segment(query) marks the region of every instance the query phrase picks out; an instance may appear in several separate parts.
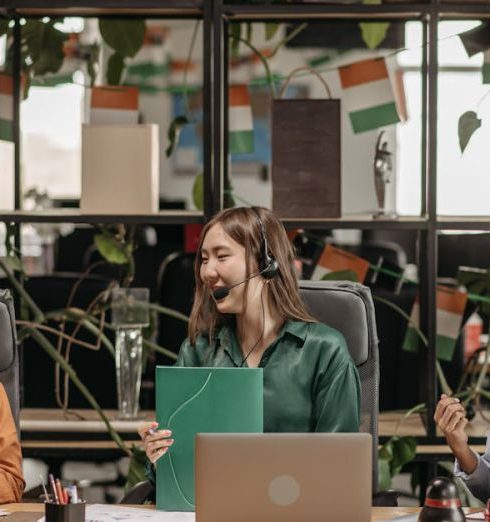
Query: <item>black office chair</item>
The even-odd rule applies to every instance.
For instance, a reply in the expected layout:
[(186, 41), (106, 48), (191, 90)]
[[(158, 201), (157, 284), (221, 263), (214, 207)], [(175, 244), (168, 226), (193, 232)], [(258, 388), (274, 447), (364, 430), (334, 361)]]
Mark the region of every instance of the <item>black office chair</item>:
[(6, 391), (18, 433), (20, 433), (19, 426), (19, 408), (20, 404), (19, 393), (19, 368), (14, 308), (12, 295), (8, 289), (0, 289), (0, 381), (3, 385)]
[(320, 321), (336, 329), (344, 335), (350, 353), (359, 371), (361, 383), (361, 431), (370, 433), (372, 437), (373, 463), (373, 490), (376, 491), (377, 483), (378, 414), (379, 374), (378, 351), (378, 339), (376, 329), (374, 307), (369, 289), (361, 284), (341, 281), (300, 281), (300, 289), (301, 295), (311, 314)]

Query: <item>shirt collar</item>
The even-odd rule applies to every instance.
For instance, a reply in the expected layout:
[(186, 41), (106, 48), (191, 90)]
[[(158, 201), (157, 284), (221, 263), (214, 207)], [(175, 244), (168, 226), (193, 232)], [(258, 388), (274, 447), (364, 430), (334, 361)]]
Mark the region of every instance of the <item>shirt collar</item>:
[(216, 345), (222, 347), (225, 352), (229, 355), (233, 362), (236, 366), (240, 366), (242, 364), (243, 356), (238, 340), (236, 336), (235, 328), (227, 325), (221, 327), (216, 336)]
[(296, 338), (298, 342), (298, 347), (300, 348), (304, 345), (309, 327), (309, 323), (302, 321), (297, 321), (289, 320), (285, 322), (279, 336), (286, 334), (286, 333)]

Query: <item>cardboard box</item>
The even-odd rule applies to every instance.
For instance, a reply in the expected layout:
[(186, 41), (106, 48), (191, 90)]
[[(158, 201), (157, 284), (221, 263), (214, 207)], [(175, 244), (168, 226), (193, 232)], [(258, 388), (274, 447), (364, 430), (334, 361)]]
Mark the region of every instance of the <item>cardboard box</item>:
[(159, 190), (159, 151), (158, 124), (136, 124), (132, 125), (82, 125), (82, 165), (81, 212), (85, 214), (149, 214), (158, 212)]

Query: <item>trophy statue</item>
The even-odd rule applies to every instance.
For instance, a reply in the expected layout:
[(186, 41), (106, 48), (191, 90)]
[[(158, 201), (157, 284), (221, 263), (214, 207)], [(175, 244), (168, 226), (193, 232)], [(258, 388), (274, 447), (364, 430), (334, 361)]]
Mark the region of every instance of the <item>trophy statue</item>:
[(388, 218), (393, 217), (393, 213), (387, 214), (385, 208), (386, 184), (390, 182), (391, 175), (393, 169), (392, 154), (388, 149), (388, 142), (382, 139), (386, 131), (381, 131), (378, 136), (376, 144), (374, 162), (373, 161), (374, 173), (375, 189), (378, 206), (378, 212), (372, 216), (375, 218)]

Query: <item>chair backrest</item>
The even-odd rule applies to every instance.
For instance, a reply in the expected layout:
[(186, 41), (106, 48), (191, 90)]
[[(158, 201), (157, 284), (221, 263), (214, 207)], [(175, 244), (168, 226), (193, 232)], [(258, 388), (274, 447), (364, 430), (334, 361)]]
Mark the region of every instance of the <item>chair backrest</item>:
[(5, 289), (0, 289), (0, 381), (3, 385), (9, 400), (13, 417), (19, 433), (19, 368), (17, 348), (17, 342), (13, 301), (10, 291)]
[(361, 384), (361, 425), (360, 430), (371, 434), (373, 447), (373, 494), (377, 489), (378, 414), (379, 374), (378, 349), (378, 340), (376, 328), (374, 307), (370, 290), (362, 284), (342, 281), (299, 281), (301, 295), (310, 313), (318, 320), (338, 330), (345, 337), (349, 351), (359, 372)]

